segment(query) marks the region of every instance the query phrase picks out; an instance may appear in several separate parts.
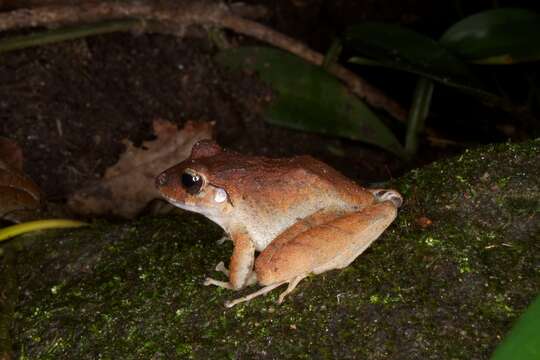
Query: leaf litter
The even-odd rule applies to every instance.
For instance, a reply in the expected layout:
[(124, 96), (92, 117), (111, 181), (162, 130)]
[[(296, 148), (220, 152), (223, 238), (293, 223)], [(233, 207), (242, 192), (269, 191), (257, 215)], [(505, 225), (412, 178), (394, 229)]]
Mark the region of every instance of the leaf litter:
[(188, 157), (194, 144), (200, 140), (212, 138), (214, 122), (189, 122), (180, 130), (174, 123), (156, 118), (153, 122), (153, 128), (156, 139), (143, 142), (141, 147), (134, 146), (132, 142), (126, 139), (122, 141), (127, 146), (116, 164), (106, 169), (104, 176), (99, 181), (90, 183), (69, 196), (68, 205), (73, 212), (84, 215), (113, 215), (125, 218), (133, 218), (151, 201), (160, 196), (154, 185), (154, 178), (164, 170), (182, 161)]

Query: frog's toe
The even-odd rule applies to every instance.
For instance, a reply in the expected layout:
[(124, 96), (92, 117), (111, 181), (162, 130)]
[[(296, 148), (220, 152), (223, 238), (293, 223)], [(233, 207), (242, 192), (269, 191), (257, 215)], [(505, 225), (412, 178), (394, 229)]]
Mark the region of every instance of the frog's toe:
[(225, 235), (220, 238), (221, 239), (216, 240), (216, 242), (218, 245), (222, 245), (223, 244), (227, 241), (231, 240), (232, 242), (232, 240), (229, 236)]
[(204, 286), (208, 286), (212, 285), (228, 289), (233, 289), (232, 285), (228, 282), (221, 281), (213, 279), (214, 278), (207, 277), (204, 282), (203, 284)]
[(234, 300), (225, 302), (225, 306), (228, 308), (232, 307), (240, 303), (244, 302), (249, 301), (259, 296), (264, 295), (274, 289), (280, 286), (286, 282), (281, 282), (279, 283), (273, 284), (262, 288), (255, 292)]
[(381, 202), (386, 201), (391, 201), (397, 209), (398, 208), (403, 204), (403, 199), (401, 195), (396, 191), (395, 190), (383, 189), (372, 189), (374, 190), (370, 190), (377, 200), (377, 201)]
[(288, 287), (283, 293), (281, 293), (278, 299), (278, 304), (281, 304), (284, 300), (287, 295), (294, 290), (300, 281), (304, 279), (307, 275), (301, 275), (296, 277), (289, 282)]
[(221, 272), (228, 276), (229, 276), (229, 271), (225, 266), (223, 261), (221, 261), (216, 265), (215, 270), (216, 271)]

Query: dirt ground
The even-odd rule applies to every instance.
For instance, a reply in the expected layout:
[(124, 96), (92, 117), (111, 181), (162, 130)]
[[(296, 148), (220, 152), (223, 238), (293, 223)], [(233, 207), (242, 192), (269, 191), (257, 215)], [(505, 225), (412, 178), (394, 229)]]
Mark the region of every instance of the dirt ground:
[[(78, 189), (87, 181), (99, 178), (107, 167), (115, 163), (123, 149), (122, 140), (128, 138), (137, 144), (152, 138), (151, 123), (154, 118), (161, 118), (181, 125), (188, 120), (208, 120), (216, 122), (216, 139), (224, 146), (248, 154), (283, 156), (310, 154), (328, 162), (349, 176), (364, 183), (376, 182), (399, 176), (409, 168), (460, 152), (464, 147), (434, 148), (424, 147), (415, 163), (406, 164), (384, 151), (364, 144), (279, 128), (264, 123), (263, 110), (272, 98), (271, 91), (252, 75), (233, 73), (218, 67), (212, 59), (218, 49), (206, 38), (178, 38), (172, 36), (118, 33), (71, 41), (3, 54), (0, 58), (0, 135), (15, 139), (24, 149), (25, 170), (41, 187), (50, 201), (63, 201), (68, 194)], [(267, 4), (271, 15), (264, 21), (278, 30), (303, 40), (314, 48), (324, 49), (335, 34), (347, 24), (366, 18), (429, 26), (446, 7), (436, 8), (428, 1), (411, 1), (396, 7), (381, 7), (370, 1), (361, 6), (353, 1), (283, 1), (252, 1), (247, 2)], [(251, 40), (229, 34), (237, 44), (250, 44)], [(405, 104), (411, 98), (397, 91), (395, 96)], [(403, 139), (403, 129), (397, 127), (398, 137)], [(384, 89), (392, 95), (393, 86)], [(435, 19), (428, 17), (435, 12)]]

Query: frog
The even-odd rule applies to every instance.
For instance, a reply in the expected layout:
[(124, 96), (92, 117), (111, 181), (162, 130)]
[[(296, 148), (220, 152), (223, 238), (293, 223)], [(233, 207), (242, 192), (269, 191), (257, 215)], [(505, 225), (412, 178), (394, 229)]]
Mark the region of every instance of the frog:
[(234, 243), (228, 269), (221, 261), (214, 269), (228, 277), (228, 282), (207, 277), (203, 285), (211, 285), (236, 291), (258, 284), (261, 288), (249, 294), (224, 303), (227, 308), (257, 298), (287, 283), (287, 288), (278, 296), (278, 303), (282, 303), (301, 281), (310, 275), (347, 267), (374, 242), (394, 220), (403, 202), (403, 198), (398, 191), (390, 189), (369, 189), (361, 186), (325, 163), (308, 155), (280, 158), (246, 155), (222, 148), (214, 140), (203, 140), (194, 144), (189, 158), (157, 175), (155, 185), (162, 198), (176, 207), (201, 214), (220, 226)]

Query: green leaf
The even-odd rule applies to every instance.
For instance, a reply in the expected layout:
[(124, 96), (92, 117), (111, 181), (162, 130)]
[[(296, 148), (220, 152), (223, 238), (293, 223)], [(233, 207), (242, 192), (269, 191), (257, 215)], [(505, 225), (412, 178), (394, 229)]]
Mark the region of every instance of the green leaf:
[(367, 22), (350, 27), (345, 34), (344, 46), (357, 52), (362, 58), (351, 58), (349, 62), (364, 64), (366, 63), (365, 57), (371, 59), (382, 66), (408, 72), (414, 73), (449, 86), (457, 87), (463, 91), (487, 98), (491, 98), (496, 96), (483, 89), (482, 85), (466, 64), (443, 46), (436, 41), (428, 37), (410, 30), (394, 25), (381, 23)]
[(486, 11), (468, 17), (455, 24), (446, 31), (440, 39), (441, 43), (469, 62), (488, 64), (509, 64), (540, 59), (540, 17), (537, 13), (522, 9), (505, 8)]
[(220, 52), (216, 57), (219, 64), (232, 68), (258, 72), (260, 78), (272, 87), (277, 96), (266, 112), (266, 119), (269, 123), (303, 131), (309, 131), (361, 141), (381, 147), (399, 156), (404, 156), (404, 150), (392, 133), (364, 103), (350, 93), (344, 85), (320, 67), (310, 64), (295, 56), (279, 50), (263, 47), (244, 47)]
[(422, 77), (418, 79), (413, 97), (413, 101), (407, 123), (407, 130), (405, 148), (407, 154), (411, 157), (416, 154), (418, 147), (418, 136), (424, 129), (425, 121), (429, 113), (434, 86), (433, 81)]
[(499, 345), (490, 360), (536, 359), (540, 359), (540, 295), (519, 319), (510, 332)]

